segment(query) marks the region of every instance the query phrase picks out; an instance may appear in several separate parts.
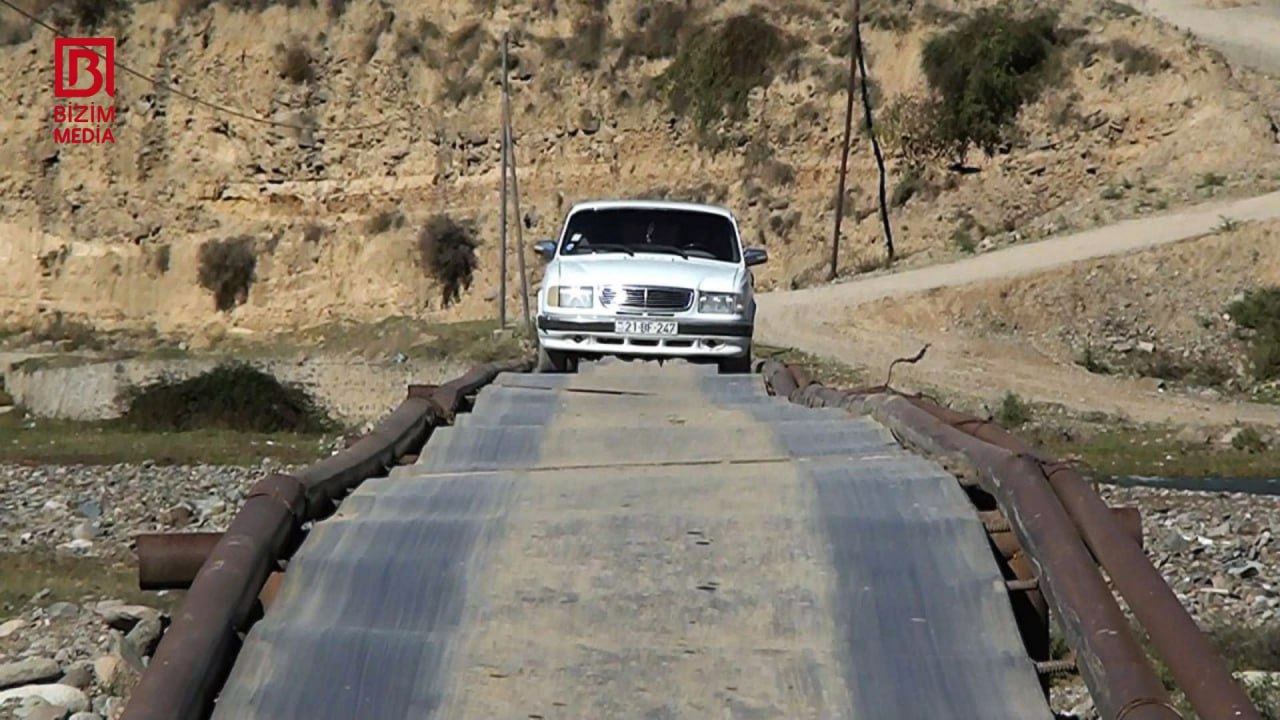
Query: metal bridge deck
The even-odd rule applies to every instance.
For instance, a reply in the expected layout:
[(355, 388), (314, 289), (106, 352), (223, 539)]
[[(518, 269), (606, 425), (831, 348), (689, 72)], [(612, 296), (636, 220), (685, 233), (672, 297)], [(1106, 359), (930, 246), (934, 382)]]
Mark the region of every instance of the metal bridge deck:
[(219, 720), (363, 719), (735, 719), (1046, 720), (1052, 717), (1019, 639), (1009, 602), (982, 527), (956, 480), (932, 463), (902, 451), (882, 425), (835, 411), (806, 409), (766, 395), (759, 376), (719, 376), (699, 366), (611, 362), (584, 366), (578, 375), (504, 375), (480, 393), (474, 412), (433, 436), (417, 463), (361, 485), (331, 519), (318, 523), (293, 559), (274, 605), (248, 635), (214, 713)]

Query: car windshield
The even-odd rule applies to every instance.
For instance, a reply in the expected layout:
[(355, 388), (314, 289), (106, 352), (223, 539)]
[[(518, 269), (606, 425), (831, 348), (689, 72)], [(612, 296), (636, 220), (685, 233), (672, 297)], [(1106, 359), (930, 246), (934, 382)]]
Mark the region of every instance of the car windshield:
[(572, 214), (565, 229), (561, 255), (576, 255), (602, 253), (662, 253), (688, 258), (701, 258), (732, 262), (739, 261), (739, 249), (733, 224), (730, 219), (721, 214), (691, 210), (637, 208), (616, 208), (612, 209), (582, 210)]

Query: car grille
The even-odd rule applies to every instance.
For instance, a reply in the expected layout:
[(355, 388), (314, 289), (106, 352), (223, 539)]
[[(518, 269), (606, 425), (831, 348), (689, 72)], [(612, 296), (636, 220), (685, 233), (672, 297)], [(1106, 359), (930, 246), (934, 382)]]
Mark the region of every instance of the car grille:
[(622, 309), (671, 311), (682, 311), (691, 308), (693, 297), (693, 291), (688, 289), (646, 286), (623, 286), (621, 287), (606, 287), (601, 292), (601, 303), (606, 307)]

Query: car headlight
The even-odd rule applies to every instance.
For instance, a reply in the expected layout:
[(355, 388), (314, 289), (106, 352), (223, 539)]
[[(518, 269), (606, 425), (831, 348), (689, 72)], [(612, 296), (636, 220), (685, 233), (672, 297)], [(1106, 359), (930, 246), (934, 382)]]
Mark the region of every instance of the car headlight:
[(735, 314), (740, 313), (745, 309), (740, 295), (732, 293), (701, 293), (699, 300), (699, 312), (714, 314)]
[(593, 288), (589, 286), (552, 286), (548, 292), (548, 305), (555, 307), (587, 309), (593, 307)]

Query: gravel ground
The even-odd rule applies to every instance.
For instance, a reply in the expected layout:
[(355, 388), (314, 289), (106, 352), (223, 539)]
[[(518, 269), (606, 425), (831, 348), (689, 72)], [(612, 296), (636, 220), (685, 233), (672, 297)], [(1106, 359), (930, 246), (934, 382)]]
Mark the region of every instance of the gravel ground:
[[(267, 465), (251, 468), (204, 466), (0, 466), (0, 548), (27, 557), (101, 559), (102, 566), (117, 565), (132, 558), (131, 537), (136, 532), (224, 530), (249, 487), (265, 474), (290, 468)], [(44, 592), (20, 603), (0, 606), (0, 720), (92, 719), (116, 717), (168, 620), (158, 599), (152, 609), (118, 597), (83, 595), (68, 601)], [(1147, 551), (1203, 627), (1263, 627), (1275, 624), (1280, 610), (1280, 497), (1107, 487), (1102, 492), (1112, 505), (1136, 505), (1142, 509)], [(1096, 717), (1080, 680), (1062, 682), (1054, 691), (1054, 709), (1079, 719)], [(1240, 667), (1271, 672), (1277, 667)]]
[(272, 472), (290, 470), (267, 462), (258, 467), (130, 465), (96, 466), (0, 466), (0, 545), (11, 551), (52, 550), (76, 555), (124, 559), (131, 556), (130, 539), (134, 533), (170, 531), (206, 531), (223, 529), (254, 482)]

